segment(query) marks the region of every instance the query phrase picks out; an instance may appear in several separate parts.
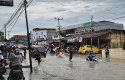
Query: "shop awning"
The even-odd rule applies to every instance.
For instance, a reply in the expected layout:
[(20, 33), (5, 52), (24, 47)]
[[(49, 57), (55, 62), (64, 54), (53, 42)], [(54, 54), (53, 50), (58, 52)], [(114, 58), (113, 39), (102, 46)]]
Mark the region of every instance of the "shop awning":
[(109, 31), (107, 32), (97, 32), (89, 33), (82, 35), (75, 35), (73, 36), (79, 37), (88, 38), (95, 37), (99, 37), (108, 33), (109, 33)]

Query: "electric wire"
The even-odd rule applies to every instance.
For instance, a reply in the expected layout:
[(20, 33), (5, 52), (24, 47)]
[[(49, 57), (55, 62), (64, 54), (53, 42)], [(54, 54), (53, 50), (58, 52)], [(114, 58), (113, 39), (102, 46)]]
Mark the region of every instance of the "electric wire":
[[(18, 16), (16, 20), (15, 18), (15, 21), (10, 30), (8, 31), (11, 32), (15, 25), (22, 13), (23, 13), (24, 9), (22, 9), (22, 10)], [(27, 7), (28, 7), (33, 0), (32, 0), (28, 3)]]
[(19, 5), (15, 11), (10, 18), (5, 25), (8, 25), (11, 21), (18, 13), (22, 8), (23, 6), (23, 1), (21, 1)]
[[(19, 13), (22, 8), (23, 10), (22, 12), (21, 10), (21, 13), (25, 10), (23, 9), (24, 5), (23, 1), (22, 1), (17, 8), (13, 14), (8, 21), (0, 31), (2, 31), (5, 27), (8, 28), (10, 26), (11, 26), (14, 21), (13, 19), (15, 18), (16, 19), (15, 17), (19, 14), (20, 15), (22, 14)], [(29, 2), (28, 0), (27, 7), (31, 4), (33, 0), (30, 0)], [(12, 21), (12, 22), (11, 23), (11, 21)], [(8, 26), (8, 27), (7, 27), (7, 26)]]
[(12, 26), (10, 30), (8, 31), (11, 32), (17, 22), (23, 11), (23, 9), (18, 16), (15, 20), (15, 21)]
[(16, 9), (15, 11), (7, 22), (7, 23), (4, 24), (4, 26), (0, 31), (2, 31), (11, 21), (14, 17), (14, 15), (15, 17), (21, 8), (22, 6), (22, 0), (19, 5)]
[[(111, 15), (109, 13), (112, 13), (110, 11), (119, 11), (121, 7), (117, 6), (113, 8), (111, 8), (111, 7), (107, 9), (104, 11), (104, 14), (102, 16), (98, 16), (98, 19), (99, 17), (103, 17), (108, 14), (108, 15)], [(9, 21), (7, 22), (9, 24), (13, 18), (13, 16), (17, 15), (18, 11), (22, 8), (22, 5), (24, 3), (20, 4), (21, 5), (21, 7), (20, 6), (16, 13), (15, 13), (15, 15), (12, 16)], [(118, 19), (124, 18), (125, 16), (119, 17), (118, 18), (115, 18), (110, 20), (111, 21), (111, 20), (117, 20)], [(28, 1), (27, 8), (29, 5), (33, 0)], [(121, 4), (124, 4), (124, 2), (121, 3)], [(122, 5), (122, 9), (124, 6)], [(2, 29), (4, 29), (3, 27)], [(115, 9), (115, 10), (112, 10)], [(51, 20), (48, 20), (51, 21)], [(109, 10), (111, 10), (109, 11)], [(96, 3), (95, 4), (96, 4)], [(71, 15), (71, 14), (70, 14)]]

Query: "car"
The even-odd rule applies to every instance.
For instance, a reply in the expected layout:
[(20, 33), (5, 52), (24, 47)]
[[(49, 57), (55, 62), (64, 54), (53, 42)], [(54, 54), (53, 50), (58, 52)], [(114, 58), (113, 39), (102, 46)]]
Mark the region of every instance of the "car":
[(17, 47), (22, 50), (27, 49), (28, 49), (28, 46), (22, 45)]
[(31, 45), (32, 50), (33, 54), (31, 54), (32, 56), (33, 57), (35, 53), (34, 52), (35, 50), (39, 50), (38, 51), (41, 55), (42, 57), (46, 57), (46, 48), (44, 46), (40, 45)]
[(14, 45), (14, 43), (12, 42), (6, 42), (5, 41), (4, 46), (9, 47), (13, 47)]
[(91, 45), (83, 45), (85, 46), (81, 46), (78, 50), (78, 53), (81, 53), (86, 54), (91, 51), (93, 51), (93, 53), (100, 53), (100, 49), (92, 45), (92, 49), (91, 50)]

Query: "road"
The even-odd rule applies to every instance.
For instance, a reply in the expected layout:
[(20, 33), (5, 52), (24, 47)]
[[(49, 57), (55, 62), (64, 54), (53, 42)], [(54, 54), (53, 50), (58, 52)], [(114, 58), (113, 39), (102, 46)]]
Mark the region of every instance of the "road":
[[(33, 65), (33, 71), (31, 75), (30, 73), (30, 69), (28, 68), (23, 68), (25, 78), (27, 79), (25, 80), (125, 80), (125, 60), (113, 59), (107, 60), (102, 58), (98, 55), (99, 60), (98, 64), (97, 62), (89, 62), (85, 60), (85, 55), (75, 54), (73, 58), (73, 62), (69, 62), (68, 59), (68, 54), (62, 57), (58, 57), (54, 55), (51, 55), (48, 53), (46, 58), (42, 58), (42, 62), (38, 65), (36, 60), (34, 59), (32, 59)], [(29, 65), (28, 53), (27, 55), (27, 59), (23, 61), (23, 65)], [(4, 75), (5, 79), (7, 78), (9, 73), (9, 69), (8, 69), (6, 74)]]

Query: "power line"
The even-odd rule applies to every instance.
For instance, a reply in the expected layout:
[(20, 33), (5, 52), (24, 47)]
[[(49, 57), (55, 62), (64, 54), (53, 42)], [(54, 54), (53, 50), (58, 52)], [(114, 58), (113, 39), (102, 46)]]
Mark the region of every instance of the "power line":
[(6, 25), (7, 26), (18, 13), (22, 8), (23, 6), (23, 1), (21, 1), (21, 2), (15, 11), (7, 22)]
[(21, 12), (15, 20), (15, 21), (10, 30), (8, 31), (11, 32), (16, 23), (21, 15), (23, 11), (21, 11)]
[[(23, 8), (24, 7), (24, 4), (22, 0), (17, 8), (10, 18), (4, 26), (0, 31), (2, 31), (5, 27), (8, 28), (9, 26), (12, 25), (12, 24), (15, 20), (13, 20), (14, 18), (17, 19), (17, 18), (15, 18), (19, 14), (20, 16), (22, 12), (25, 10)], [(33, 0), (28, 1), (27, 7), (31, 4)], [(20, 12), (20, 10), (23, 10)], [(20, 13), (19, 13), (20, 12)], [(12, 20), (13, 20), (13, 21)], [(12, 22), (11, 21), (12, 21)], [(8, 26), (8, 27), (7, 26)]]
[(19, 5), (15, 11), (7, 22), (8, 23), (5, 23), (4, 27), (0, 30), (2, 31), (6, 26), (7, 28), (7, 26), (18, 13), (20, 10), (22, 6), (22, 0)]
[[(22, 8), (23, 6), (23, 0), (19, 5), (16, 11), (13, 13), (16, 13), (12, 15), (6, 24), (6, 26), (8, 26), (9, 27), (12, 23), (11, 24), (10, 23), (12, 20), (13, 18), (14, 20), (14, 18), (19, 12)], [(117, 11), (122, 7), (117, 6), (116, 7), (115, 6), (112, 10), (111, 7), (107, 9), (106, 10), (106, 11), (111, 10), (109, 11), (113, 11), (114, 8), (116, 12)], [(29, 0), (27, 6), (28, 8), (29, 4), (34, 0), (30, 0), (30, 2)], [(110, 19), (113, 20), (114, 20), (122, 18), (121, 16), (120, 18)], [(106, 16), (106, 13), (109, 14), (107, 13), (111, 13), (109, 12), (104, 12)], [(5, 28), (3, 27), (1, 30), (3, 30)], [(120, 4), (124, 4), (124, 2), (123, 2)], [(10, 25), (7, 25), (9, 24), (10, 24)], [(96, 1), (96, 3), (97, 3), (97, 2)], [(68, 14), (68, 13), (67, 12), (67, 14)], [(71, 14), (70, 13), (70, 15), (71, 15)], [(103, 16), (104, 18), (104, 15)]]
[(118, 17), (110, 20), (110, 21), (119, 19), (124, 18), (125, 18), (125, 16), (120, 16), (122, 17)]
[[(10, 17), (10, 20), (5, 24), (8, 25), (10, 23), (19, 12), (22, 8), (23, 9), (24, 5), (23, 0), (20, 4), (20, 5), (17, 9), (15, 13)], [(30, 0), (27, 5), (27, 7), (30, 5), (33, 0)], [(24, 11), (25, 10), (23, 10), (23, 11)], [(22, 12), (21, 11), (21, 13), (22, 13)]]

